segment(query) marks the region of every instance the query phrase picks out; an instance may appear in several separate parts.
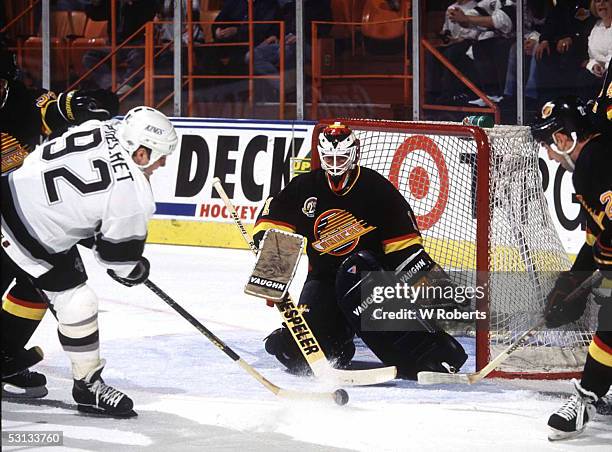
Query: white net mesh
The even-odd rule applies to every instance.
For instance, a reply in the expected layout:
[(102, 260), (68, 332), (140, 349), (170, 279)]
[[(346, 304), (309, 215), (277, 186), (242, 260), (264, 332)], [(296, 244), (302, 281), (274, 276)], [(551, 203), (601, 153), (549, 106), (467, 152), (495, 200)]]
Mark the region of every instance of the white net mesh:
[[(489, 161), (489, 199), (486, 209), (477, 209), (477, 164), (480, 144), (471, 138), (467, 130), (455, 124), (446, 130), (442, 123), (432, 124), (386, 121), (380, 122), (355, 120), (348, 121), (361, 143), (360, 165), (372, 168), (391, 180), (410, 203), (415, 213), (429, 254), (461, 283), (475, 284), (476, 272), (464, 272), (477, 269), (477, 246), (486, 246), (488, 250), (489, 290), (490, 303), (488, 344), (479, 342), (476, 347), (488, 347), (490, 355), (496, 355), (513, 342), (516, 337), (533, 326), (543, 311), (546, 296), (553, 286), (558, 272), (569, 269), (570, 263), (552, 223), (542, 189), (536, 146), (527, 127), (511, 126), (497, 126), (486, 131), (491, 150)], [(595, 316), (595, 312), (588, 312), (582, 320), (563, 329), (541, 332), (505, 362), (501, 371), (540, 374), (580, 371), (583, 366)], [(488, 242), (477, 243), (477, 226), (483, 221), (489, 224)]]

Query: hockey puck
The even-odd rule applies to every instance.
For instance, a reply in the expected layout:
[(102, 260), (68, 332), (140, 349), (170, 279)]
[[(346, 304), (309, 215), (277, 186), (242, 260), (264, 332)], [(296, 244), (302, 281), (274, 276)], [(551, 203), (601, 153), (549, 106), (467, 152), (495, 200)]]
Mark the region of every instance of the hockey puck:
[(347, 392), (343, 389), (339, 389), (334, 392), (334, 400), (336, 404), (342, 406), (347, 404), (349, 399), (349, 396)]

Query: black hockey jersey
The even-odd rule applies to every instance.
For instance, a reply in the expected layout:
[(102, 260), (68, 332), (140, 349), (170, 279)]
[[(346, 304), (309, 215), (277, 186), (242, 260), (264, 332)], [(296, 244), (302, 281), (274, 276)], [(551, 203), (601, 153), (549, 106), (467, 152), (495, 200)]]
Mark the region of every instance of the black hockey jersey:
[(6, 104), (0, 110), (0, 148), (2, 152), (2, 173), (12, 170), (20, 166), (23, 160), (41, 140), (41, 136), (58, 135), (67, 130), (69, 124), (60, 116), (56, 103), (56, 95), (51, 91), (40, 89), (28, 89), (19, 81), (11, 81)]
[(381, 258), (385, 267), (394, 269), (413, 252), (415, 246), (422, 247), (422, 240), (411, 208), (405, 199), (391, 183), (377, 172), (365, 167), (357, 167), (358, 174), (342, 195), (336, 194), (329, 188), (325, 173), (322, 169), (297, 176), (276, 196), (267, 200), (256, 223), (254, 231), (255, 239), (260, 238), (265, 230), (273, 228), (297, 233), (307, 238), (307, 254), (309, 258), (309, 278), (335, 278), (337, 267), (352, 253), (362, 250), (368, 250)]
[(612, 230), (612, 152), (608, 138), (603, 135), (598, 135), (587, 143), (582, 150), (575, 163), (575, 168), (572, 178), (577, 197), (587, 215), (587, 244), (592, 245), (597, 237), (605, 231), (608, 236)]

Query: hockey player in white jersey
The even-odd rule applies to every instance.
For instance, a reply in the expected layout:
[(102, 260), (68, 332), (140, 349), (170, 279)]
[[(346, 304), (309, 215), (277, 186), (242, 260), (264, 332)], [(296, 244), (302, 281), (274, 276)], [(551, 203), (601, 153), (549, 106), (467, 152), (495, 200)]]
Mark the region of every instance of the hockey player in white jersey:
[(86, 283), (87, 276), (76, 246), (79, 241), (93, 238), (93, 252), (110, 276), (125, 285), (130, 286), (144, 282), (149, 275), (149, 262), (142, 256), (147, 232), (147, 224), (156, 208), (148, 178), (153, 169), (165, 163), (165, 158), (175, 150), (178, 139), (172, 124), (161, 112), (148, 107), (138, 107), (131, 110), (122, 121), (89, 121), (40, 146), (26, 158), (22, 167), (2, 178), (1, 220), (2, 236), (2, 291), (18, 274), (31, 278), (35, 286), (43, 290), (58, 321), (58, 333), (61, 344), (71, 360), (74, 381), (73, 396), (81, 411), (117, 417), (135, 416), (132, 400), (125, 394), (105, 384), (100, 375), (105, 364), (99, 353), (98, 315), (98, 299)]

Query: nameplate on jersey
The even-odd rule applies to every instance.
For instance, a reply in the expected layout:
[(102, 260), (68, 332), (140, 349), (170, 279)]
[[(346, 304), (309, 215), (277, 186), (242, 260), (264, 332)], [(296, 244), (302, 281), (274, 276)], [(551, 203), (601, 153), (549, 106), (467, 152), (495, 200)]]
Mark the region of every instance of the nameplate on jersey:
[(260, 249), (255, 267), (249, 278), (244, 290), (247, 294), (278, 302), (284, 299), (294, 275), (304, 247), (305, 240), (303, 236), (273, 229), (269, 229), (265, 234), (260, 244)]

